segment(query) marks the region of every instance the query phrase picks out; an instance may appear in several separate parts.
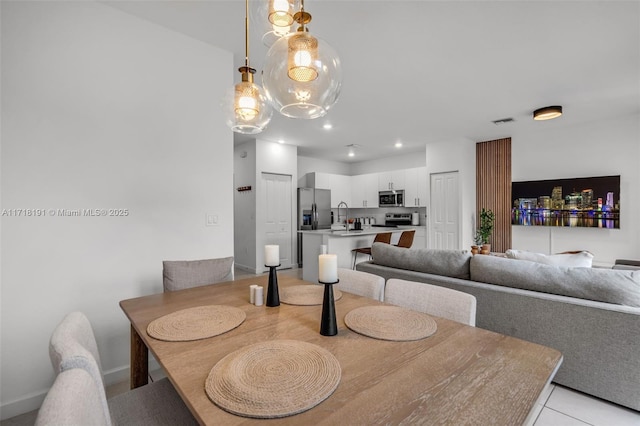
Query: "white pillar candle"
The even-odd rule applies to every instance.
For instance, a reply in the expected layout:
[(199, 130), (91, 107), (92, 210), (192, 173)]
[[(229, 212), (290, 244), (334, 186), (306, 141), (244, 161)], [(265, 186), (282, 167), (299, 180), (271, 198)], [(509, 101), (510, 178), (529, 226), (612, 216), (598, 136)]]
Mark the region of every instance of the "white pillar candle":
[(323, 254), (319, 256), (319, 281), (325, 283), (334, 283), (338, 281), (337, 262), (337, 255), (333, 254)]
[(265, 266), (277, 266), (280, 264), (279, 257), (279, 245), (265, 245), (265, 251), (264, 255), (265, 259)]
[(264, 290), (263, 286), (257, 286), (255, 290), (255, 306), (261, 306), (263, 305), (264, 297)]

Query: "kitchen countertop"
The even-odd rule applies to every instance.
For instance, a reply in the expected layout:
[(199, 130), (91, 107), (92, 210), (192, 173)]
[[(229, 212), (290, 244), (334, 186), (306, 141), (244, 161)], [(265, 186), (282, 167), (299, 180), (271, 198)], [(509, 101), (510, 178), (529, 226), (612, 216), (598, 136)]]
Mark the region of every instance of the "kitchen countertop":
[(347, 232), (346, 230), (333, 230), (329, 229), (315, 230), (298, 230), (298, 233), (306, 234), (325, 235), (339, 237), (351, 237), (367, 235), (373, 235), (384, 232), (401, 232), (406, 230), (416, 228), (409, 226), (405, 226), (401, 227), (372, 227), (361, 230), (351, 230)]

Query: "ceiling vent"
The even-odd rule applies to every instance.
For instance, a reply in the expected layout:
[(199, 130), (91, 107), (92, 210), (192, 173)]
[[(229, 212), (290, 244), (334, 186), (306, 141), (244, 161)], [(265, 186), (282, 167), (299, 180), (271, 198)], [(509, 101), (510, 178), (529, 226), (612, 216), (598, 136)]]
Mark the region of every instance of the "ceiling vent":
[(500, 125), (516, 121), (511, 117), (507, 118), (499, 119), (491, 122), (496, 125)]

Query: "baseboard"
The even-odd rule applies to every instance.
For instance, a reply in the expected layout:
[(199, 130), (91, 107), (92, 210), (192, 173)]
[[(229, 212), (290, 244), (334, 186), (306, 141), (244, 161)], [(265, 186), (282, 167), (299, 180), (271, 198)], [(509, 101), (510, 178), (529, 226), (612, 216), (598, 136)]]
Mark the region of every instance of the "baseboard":
[[(0, 420), (4, 420), (39, 409), (49, 389), (44, 390), (28, 394), (15, 400), (4, 403), (0, 406)], [(124, 366), (109, 370), (104, 373), (104, 378), (105, 386), (109, 386), (124, 381), (128, 381), (130, 377), (130, 370), (129, 366)], [(160, 368), (158, 363), (150, 354), (149, 361), (149, 372)]]
[(253, 268), (251, 267), (239, 264), (236, 262), (235, 264), (234, 262), (235, 269), (236, 268), (242, 271), (250, 273), (256, 275), (262, 273), (262, 271), (258, 272), (253, 266)]
[(49, 389), (43, 391), (32, 393), (18, 399), (4, 403), (0, 407), (0, 420), (5, 420), (20, 415), (39, 409)]

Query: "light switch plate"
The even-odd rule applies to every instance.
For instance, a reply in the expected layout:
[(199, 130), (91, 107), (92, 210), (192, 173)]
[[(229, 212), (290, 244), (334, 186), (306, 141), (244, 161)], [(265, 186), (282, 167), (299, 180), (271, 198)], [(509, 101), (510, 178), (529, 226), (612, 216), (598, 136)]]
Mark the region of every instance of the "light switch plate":
[(206, 212), (206, 226), (217, 226), (218, 224), (218, 216), (217, 214), (208, 212), (207, 214)]

